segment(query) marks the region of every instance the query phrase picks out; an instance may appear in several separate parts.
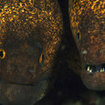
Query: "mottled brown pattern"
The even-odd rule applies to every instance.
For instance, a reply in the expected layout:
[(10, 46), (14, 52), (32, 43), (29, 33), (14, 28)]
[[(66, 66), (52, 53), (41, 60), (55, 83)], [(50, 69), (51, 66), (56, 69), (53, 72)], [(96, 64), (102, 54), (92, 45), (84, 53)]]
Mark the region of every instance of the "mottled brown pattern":
[[(75, 0), (73, 3), (72, 7), (69, 9), (70, 13), (70, 22), (73, 35), (75, 40), (77, 44), (77, 46), (80, 52), (81, 58), (84, 66), (84, 64), (86, 64), (97, 65), (105, 63), (105, 0)], [(77, 35), (78, 31), (80, 31), (79, 36), (80, 34), (81, 39), (77, 40)], [(102, 84), (101, 88), (103, 86), (103, 89), (105, 89), (105, 85), (104, 87)], [(101, 87), (96, 85), (96, 89), (98, 89), (97, 87)], [(101, 75), (100, 73), (99, 77), (99, 79)], [(97, 81), (97, 85), (98, 83), (100, 81)], [(103, 79), (104, 81), (105, 84), (105, 79)], [(101, 84), (101, 80), (100, 83), (99, 85)], [(104, 78), (104, 76), (101, 77)], [(94, 88), (95, 90), (95, 85)], [(70, 1), (71, 3), (71, 0)], [(91, 82), (91, 79), (90, 80)]]
[[(44, 75), (45, 72), (50, 71), (52, 66), (54, 57), (55, 57), (55, 53), (57, 49), (61, 39), (62, 31), (62, 17), (57, 2), (56, 2), (52, 0), (38, 0), (40, 1), (34, 0), (1, 0), (0, 3), (0, 10), (1, 8), (0, 17), (0, 49), (4, 49), (6, 51), (6, 55), (5, 59), (1, 60), (0, 61), (0, 76), (10, 82), (18, 82), (30, 84), (28, 83), (34, 83), (37, 79), (41, 78), (41, 75)], [(44, 61), (40, 63), (40, 57), (43, 52), (44, 57)], [(30, 68), (28, 71), (28, 67)]]

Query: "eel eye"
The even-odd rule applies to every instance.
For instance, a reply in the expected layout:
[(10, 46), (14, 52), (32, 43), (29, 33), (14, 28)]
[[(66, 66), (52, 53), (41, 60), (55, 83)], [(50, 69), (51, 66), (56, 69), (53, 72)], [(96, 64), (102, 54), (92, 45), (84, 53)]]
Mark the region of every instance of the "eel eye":
[(39, 60), (39, 62), (42, 66), (44, 63), (44, 54), (42, 53)]
[(81, 40), (81, 35), (80, 31), (78, 31), (75, 36), (77, 40)]
[(0, 49), (0, 59), (4, 59), (6, 55), (6, 52), (2, 49)]

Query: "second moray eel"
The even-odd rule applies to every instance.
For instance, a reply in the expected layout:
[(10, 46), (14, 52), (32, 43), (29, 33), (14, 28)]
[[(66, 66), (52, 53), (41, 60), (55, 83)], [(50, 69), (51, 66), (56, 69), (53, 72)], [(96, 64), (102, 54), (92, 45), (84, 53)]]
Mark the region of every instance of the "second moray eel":
[(70, 22), (73, 35), (74, 38), (80, 53), (82, 64), (82, 70), (81, 77), (83, 82), (89, 89), (98, 90), (105, 90), (105, 0), (73, 0), (75, 1), (69, 0), (70, 9), (69, 7)]

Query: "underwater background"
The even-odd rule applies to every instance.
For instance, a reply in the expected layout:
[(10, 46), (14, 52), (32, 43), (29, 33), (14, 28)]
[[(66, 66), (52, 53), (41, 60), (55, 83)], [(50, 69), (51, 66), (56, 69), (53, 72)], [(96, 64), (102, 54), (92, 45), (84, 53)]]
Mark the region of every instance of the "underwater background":
[[(70, 59), (72, 55), (70, 54), (74, 53), (75, 55), (75, 51), (78, 52), (70, 29), (70, 25), (68, 11), (68, 0), (58, 0), (61, 8), (61, 10), (63, 14), (64, 29), (64, 33), (61, 44), (59, 50), (55, 59), (55, 63), (53, 68), (53, 72), (55, 72), (51, 74), (54, 75), (53, 78), (51, 78), (49, 89), (48, 88), (47, 94), (44, 98), (34, 105), (105, 105), (105, 91), (93, 91), (86, 88), (82, 82), (80, 77), (78, 74), (74, 73), (68, 62), (70, 60), (71, 63), (72, 61), (72, 59)], [(79, 61), (78, 59), (74, 64), (74, 67), (76, 67)], [(78, 55), (75, 56), (79, 56), (79, 53)], [(51, 81), (55, 80), (54, 81), (54, 82)]]

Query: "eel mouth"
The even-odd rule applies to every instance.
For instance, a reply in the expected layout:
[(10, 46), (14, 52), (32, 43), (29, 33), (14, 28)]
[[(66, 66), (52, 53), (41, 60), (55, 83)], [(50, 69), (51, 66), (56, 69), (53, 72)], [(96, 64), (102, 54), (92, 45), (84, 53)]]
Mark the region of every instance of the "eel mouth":
[(81, 77), (83, 82), (87, 88), (94, 90), (105, 90), (105, 63), (101, 63), (103, 64), (96, 64), (98, 65), (93, 64), (95, 65), (89, 64), (85, 64), (83, 67), (83, 69)]
[(90, 73), (101, 72), (105, 72), (105, 63), (102, 64), (97, 65), (93, 65), (87, 64), (85, 66), (85, 71)]

